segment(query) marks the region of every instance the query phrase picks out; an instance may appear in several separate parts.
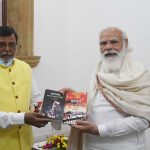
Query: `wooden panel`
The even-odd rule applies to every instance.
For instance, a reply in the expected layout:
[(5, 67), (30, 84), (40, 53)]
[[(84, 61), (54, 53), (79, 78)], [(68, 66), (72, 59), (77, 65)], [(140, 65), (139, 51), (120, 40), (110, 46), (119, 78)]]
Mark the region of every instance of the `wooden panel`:
[(34, 56), (34, 53), (33, 48), (34, 50), (33, 43), (34, 39), (33, 34), (33, 28), (34, 10), (34, 0), (7, 0), (7, 25), (14, 27), (18, 34), (19, 39), (18, 42), (17, 47), (17, 51), (16, 58), (17, 58), (26, 62), (32, 67), (36, 67), (39, 62), (40, 58), (40, 56)]
[(20, 56), (32, 56), (34, 55), (33, 48), (33, 24), (34, 0), (7, 0), (7, 24), (14, 27), (16, 30), (18, 34), (19, 38), (17, 49), (17, 55)]

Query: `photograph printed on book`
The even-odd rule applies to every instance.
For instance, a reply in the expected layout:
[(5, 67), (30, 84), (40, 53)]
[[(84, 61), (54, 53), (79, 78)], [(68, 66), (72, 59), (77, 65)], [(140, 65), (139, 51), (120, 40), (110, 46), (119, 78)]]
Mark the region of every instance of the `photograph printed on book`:
[(79, 120), (85, 120), (86, 118), (86, 113), (87, 97), (87, 92), (67, 92), (65, 98), (64, 114), (63, 123), (66, 124), (76, 124), (76, 121)]
[(61, 92), (57, 91), (51, 90), (46, 89), (45, 92), (44, 96), (43, 103), (41, 111), (41, 113), (45, 114), (50, 120), (51, 121), (57, 122), (57, 121), (61, 122), (63, 120), (64, 114), (64, 102), (65, 104), (64, 96)]

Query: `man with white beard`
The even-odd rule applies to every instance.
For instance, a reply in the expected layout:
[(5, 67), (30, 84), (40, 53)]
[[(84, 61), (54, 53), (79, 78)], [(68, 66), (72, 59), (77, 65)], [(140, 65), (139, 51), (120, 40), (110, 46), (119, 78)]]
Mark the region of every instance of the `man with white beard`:
[[(92, 79), (90, 84), (89, 97), (88, 107), (87, 112), (88, 117), (87, 121), (77, 121), (77, 125), (73, 125), (70, 133), (68, 150), (145, 150), (145, 135), (144, 131), (149, 127), (150, 115), (150, 75), (148, 71), (139, 63), (134, 60), (129, 56), (128, 45), (128, 39), (126, 35), (123, 31), (118, 28), (114, 27), (110, 27), (103, 30), (100, 34), (100, 43), (99, 41), (101, 58), (93, 74)], [(64, 92), (73, 90), (69, 88), (65, 88), (60, 91)]]
[[(110, 41), (105, 39), (108, 38), (104, 36), (106, 35), (102, 35), (107, 33), (103, 31), (103, 34), (101, 34), (101, 38), (102, 37), (99, 43), (101, 50), (100, 52), (102, 63), (101, 69), (106, 73), (115, 72), (119, 72), (120, 69), (124, 59), (127, 53), (127, 47), (126, 47), (128, 43), (128, 40), (125, 33), (122, 33), (123, 38), (122, 41), (119, 41), (120, 39), (114, 36), (110, 39)], [(118, 46), (120, 47), (115, 47)], [(121, 42), (123, 43), (120, 43)]]

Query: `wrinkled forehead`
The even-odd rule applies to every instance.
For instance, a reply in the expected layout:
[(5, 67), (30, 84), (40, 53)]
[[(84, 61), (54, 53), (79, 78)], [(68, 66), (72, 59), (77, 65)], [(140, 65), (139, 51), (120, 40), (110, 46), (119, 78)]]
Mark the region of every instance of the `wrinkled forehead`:
[(0, 41), (3, 42), (16, 42), (16, 39), (14, 34), (7, 36), (0, 36)]
[(101, 32), (100, 39), (100, 41), (110, 40), (115, 39), (122, 40), (122, 32), (120, 30), (114, 29), (108, 29), (110, 30), (105, 30)]

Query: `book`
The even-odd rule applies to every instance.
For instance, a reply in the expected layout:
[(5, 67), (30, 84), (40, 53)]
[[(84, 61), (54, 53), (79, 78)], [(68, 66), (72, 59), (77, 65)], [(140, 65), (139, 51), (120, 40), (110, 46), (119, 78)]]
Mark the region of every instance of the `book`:
[(86, 119), (86, 113), (87, 97), (87, 92), (67, 92), (65, 96), (65, 100), (64, 113), (63, 123), (66, 124), (76, 124), (76, 120), (82, 120)]
[(47, 89), (45, 91), (42, 107), (41, 109), (41, 113), (45, 114), (47, 118), (49, 118), (51, 122), (62, 122), (64, 115), (64, 109), (65, 97), (62, 92)]
[(42, 106), (41, 111), (41, 113), (45, 114), (47, 118), (49, 118), (52, 123), (57, 129), (60, 128), (60, 124), (63, 122), (65, 124), (76, 124), (76, 120), (81, 120), (86, 118), (86, 114), (87, 96), (87, 92), (67, 92), (64, 94), (58, 91), (57, 91), (46, 89), (45, 92)]

